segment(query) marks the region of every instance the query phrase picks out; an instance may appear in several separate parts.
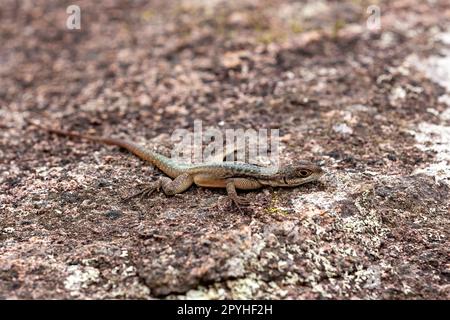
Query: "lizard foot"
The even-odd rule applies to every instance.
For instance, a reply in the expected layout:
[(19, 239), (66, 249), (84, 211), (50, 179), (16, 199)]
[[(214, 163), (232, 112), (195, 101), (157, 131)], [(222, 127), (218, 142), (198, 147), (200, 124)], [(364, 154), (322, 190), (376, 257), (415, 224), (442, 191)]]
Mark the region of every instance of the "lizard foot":
[(161, 190), (160, 189), (161, 185), (162, 184), (158, 181), (152, 183), (147, 187), (134, 194), (123, 199), (123, 202), (126, 202), (135, 197), (140, 196), (140, 200), (141, 200), (145, 197), (146, 197), (150, 196), (153, 192)]
[(236, 206), (240, 213), (243, 214), (245, 213), (245, 209), (247, 209), (250, 205), (250, 201), (243, 197), (235, 196), (233, 197), (229, 197), (229, 198), (234, 206)]

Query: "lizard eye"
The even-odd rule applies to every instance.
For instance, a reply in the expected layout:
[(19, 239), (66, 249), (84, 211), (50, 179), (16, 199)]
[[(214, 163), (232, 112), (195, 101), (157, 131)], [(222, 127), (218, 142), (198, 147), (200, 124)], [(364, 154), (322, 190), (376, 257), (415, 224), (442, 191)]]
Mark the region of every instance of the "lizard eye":
[(311, 174), (310, 173), (308, 170), (300, 170), (299, 172), (302, 177), (305, 177)]

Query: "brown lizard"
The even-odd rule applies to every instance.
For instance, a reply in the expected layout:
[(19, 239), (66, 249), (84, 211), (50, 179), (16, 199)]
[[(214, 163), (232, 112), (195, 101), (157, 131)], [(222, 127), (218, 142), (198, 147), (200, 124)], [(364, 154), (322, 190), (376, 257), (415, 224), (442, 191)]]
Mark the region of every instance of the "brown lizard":
[(218, 162), (199, 164), (182, 164), (160, 154), (144, 148), (130, 141), (119, 139), (87, 135), (45, 127), (32, 122), (32, 124), (49, 132), (64, 136), (79, 138), (99, 142), (104, 144), (122, 147), (140, 158), (149, 162), (165, 173), (169, 177), (161, 177), (156, 181), (150, 183), (149, 187), (135, 195), (148, 195), (161, 189), (167, 195), (174, 195), (184, 192), (193, 184), (203, 187), (216, 188), (225, 188), (229, 197), (241, 212), (240, 205), (248, 205), (248, 201), (244, 198), (237, 195), (236, 189), (247, 190), (259, 189), (266, 186), (279, 187), (293, 187), (316, 180), (323, 174), (323, 170), (317, 165), (307, 161), (299, 160), (296, 164), (279, 168), (276, 173), (268, 168), (246, 163), (232, 162)]

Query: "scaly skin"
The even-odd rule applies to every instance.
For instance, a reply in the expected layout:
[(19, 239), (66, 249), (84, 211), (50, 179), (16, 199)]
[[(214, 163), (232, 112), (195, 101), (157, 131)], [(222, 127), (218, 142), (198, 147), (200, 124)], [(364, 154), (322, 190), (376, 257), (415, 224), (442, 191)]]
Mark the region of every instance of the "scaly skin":
[(255, 190), (265, 186), (286, 187), (293, 187), (316, 180), (323, 174), (323, 170), (318, 166), (308, 161), (298, 161), (296, 165), (283, 167), (276, 172), (267, 168), (245, 163), (229, 162), (216, 162), (201, 164), (182, 164), (153, 151), (145, 149), (132, 142), (119, 139), (93, 136), (44, 127), (36, 123), (32, 124), (49, 132), (64, 136), (72, 137), (94, 141), (109, 145), (119, 146), (154, 165), (168, 176), (160, 178), (143, 191), (138, 194), (149, 195), (156, 190), (161, 190), (167, 195), (172, 195), (184, 192), (193, 184), (204, 187), (217, 188), (226, 188), (229, 197), (240, 211), (240, 205), (248, 205), (247, 199), (237, 196), (236, 189), (247, 190)]

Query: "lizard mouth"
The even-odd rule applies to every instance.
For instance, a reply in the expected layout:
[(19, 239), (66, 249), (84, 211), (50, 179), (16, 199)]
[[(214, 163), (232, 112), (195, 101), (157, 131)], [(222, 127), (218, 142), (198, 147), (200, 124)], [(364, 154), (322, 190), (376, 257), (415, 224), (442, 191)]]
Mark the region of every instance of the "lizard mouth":
[(322, 175), (320, 174), (313, 174), (308, 177), (304, 178), (289, 179), (283, 176), (280, 180), (271, 182), (270, 181), (262, 182), (264, 184), (270, 185), (274, 187), (294, 187), (299, 186), (303, 184), (315, 181)]
[[(289, 186), (297, 186), (311, 182), (317, 181), (323, 174), (323, 171), (319, 172), (316, 172), (305, 178), (297, 179), (297, 181), (294, 181), (289, 184), (286, 185)], [(286, 179), (284, 179), (285, 184), (286, 183)]]

